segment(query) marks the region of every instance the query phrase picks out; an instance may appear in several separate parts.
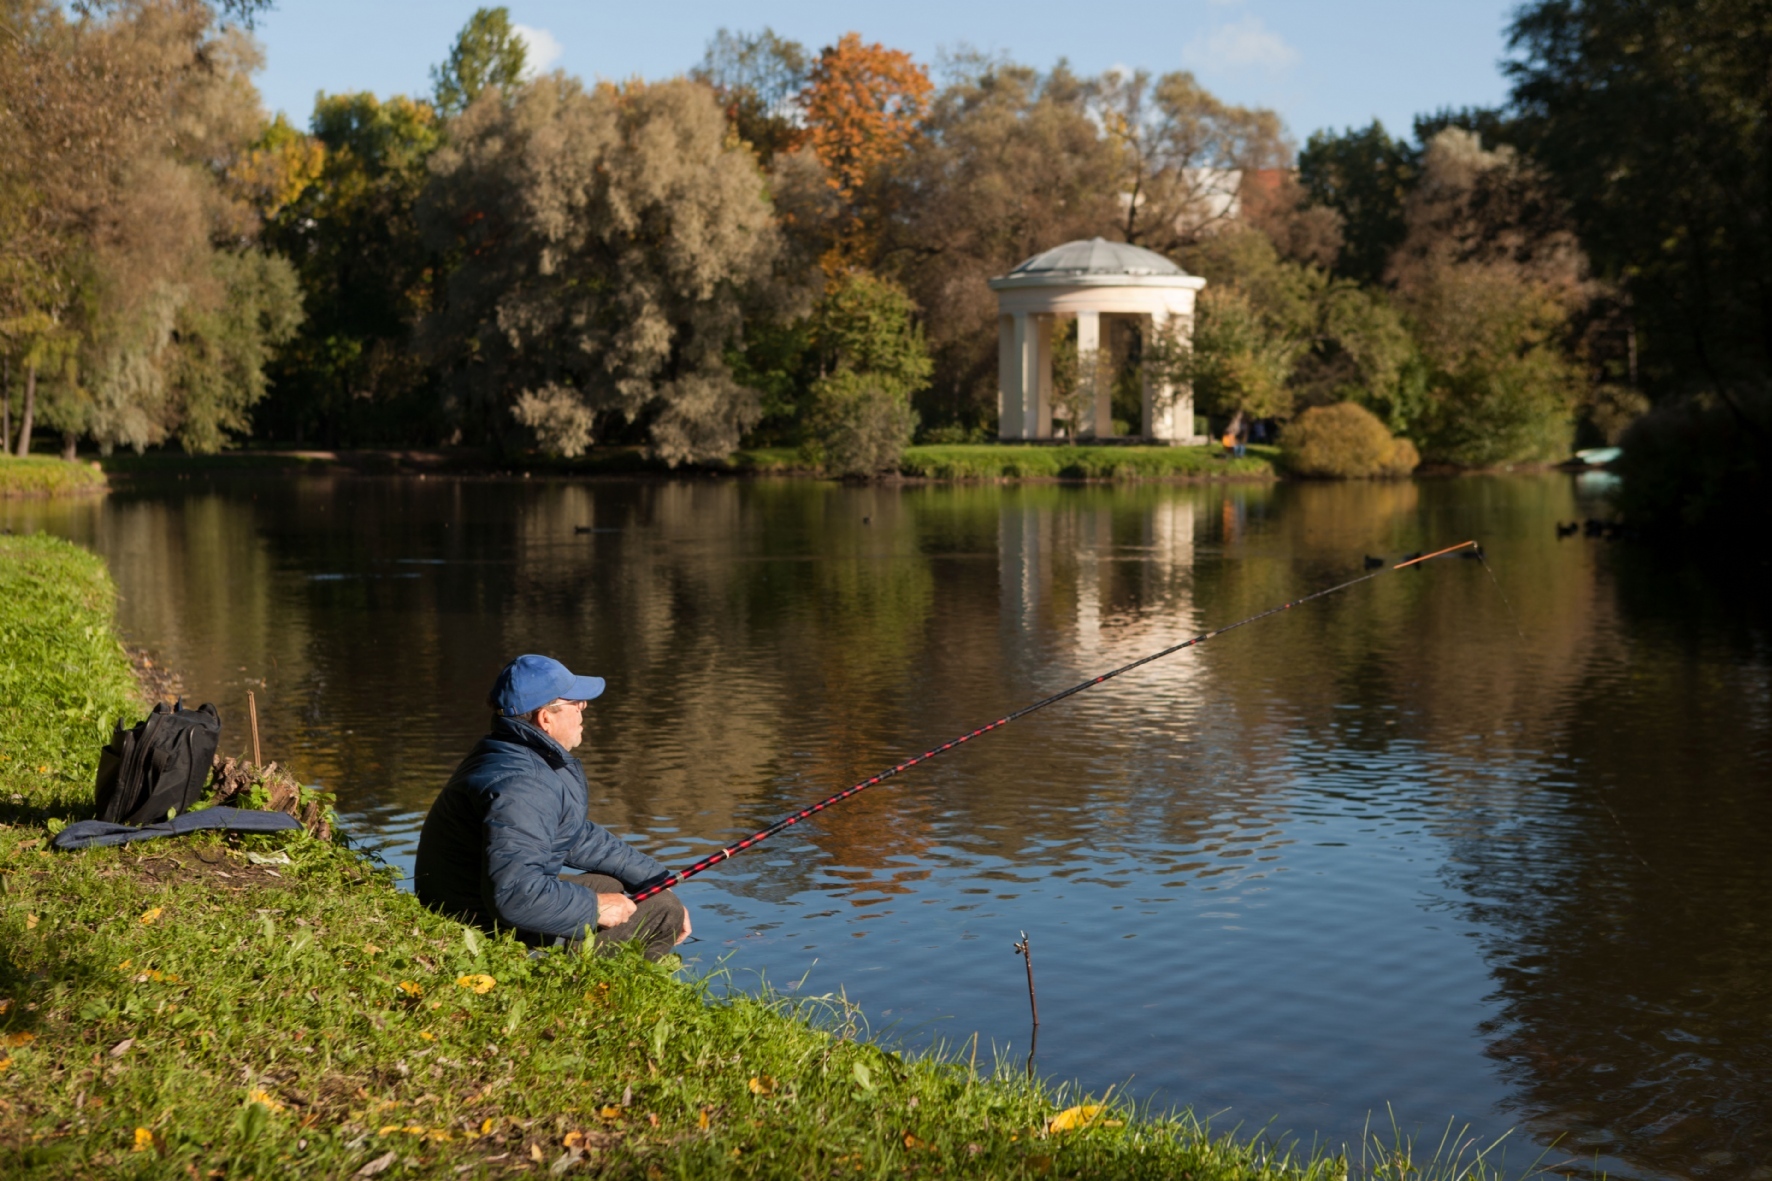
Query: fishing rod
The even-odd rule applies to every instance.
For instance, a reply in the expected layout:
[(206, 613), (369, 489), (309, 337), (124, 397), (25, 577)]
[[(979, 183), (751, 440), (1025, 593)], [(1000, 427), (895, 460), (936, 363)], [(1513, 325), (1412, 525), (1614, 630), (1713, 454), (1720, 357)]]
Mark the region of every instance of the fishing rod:
[(723, 848), (632, 893), (632, 901), (640, 902), (699, 874), (807, 818), (934, 757), (1113, 678), (1220, 635), (1309, 602), (1332, 595), (1393, 571), (1418, 565), (1460, 550), (1471, 549), (1482, 552), (1474, 539), (1427, 554), (1411, 557), (1387, 568), (1382, 567), (1358, 577), (1265, 610), (1234, 623), (1195, 636), (1091, 678), (1032, 703), (932, 749), (918, 754), (782, 819), (727, 848)]

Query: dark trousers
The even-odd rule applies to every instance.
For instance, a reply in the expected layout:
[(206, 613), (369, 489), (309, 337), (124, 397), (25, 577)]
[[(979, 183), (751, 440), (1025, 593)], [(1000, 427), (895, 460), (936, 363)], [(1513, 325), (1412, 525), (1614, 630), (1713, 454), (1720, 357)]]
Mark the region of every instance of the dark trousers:
[[(635, 914), (625, 922), (613, 927), (597, 929), (592, 952), (599, 955), (614, 955), (622, 944), (637, 940), (642, 942), (644, 955), (648, 960), (657, 961), (672, 950), (683, 930), (686, 912), (682, 904), (673, 893), (667, 890), (653, 896), (638, 904)], [(560, 874), (561, 880), (580, 885), (598, 894), (625, 893), (626, 887), (618, 880), (603, 874)]]

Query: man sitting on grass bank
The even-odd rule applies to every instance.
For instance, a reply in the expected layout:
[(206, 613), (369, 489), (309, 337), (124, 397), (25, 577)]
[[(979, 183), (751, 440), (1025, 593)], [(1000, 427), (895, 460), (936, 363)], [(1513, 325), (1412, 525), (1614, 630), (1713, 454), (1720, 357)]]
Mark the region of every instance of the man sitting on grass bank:
[(530, 946), (576, 945), (594, 930), (594, 949), (603, 954), (630, 940), (642, 941), (647, 958), (657, 960), (692, 932), (687, 910), (669, 890), (636, 905), (625, 893), (669, 874), (667, 867), (588, 820), (588, 788), (580, 762), (569, 753), (582, 742), (584, 709), (606, 688), (602, 678), (574, 676), (559, 660), (524, 654), (502, 669), (488, 698), (494, 713), (490, 732), (463, 761), (431, 807), (421, 833), (415, 868), (415, 894), (429, 908), (491, 931), (511, 929)]

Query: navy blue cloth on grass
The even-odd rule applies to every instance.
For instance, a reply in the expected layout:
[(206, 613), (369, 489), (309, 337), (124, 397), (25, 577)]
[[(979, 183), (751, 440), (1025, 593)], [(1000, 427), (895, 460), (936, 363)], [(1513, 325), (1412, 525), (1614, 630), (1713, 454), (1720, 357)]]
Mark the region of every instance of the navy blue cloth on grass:
[(205, 829), (223, 829), (240, 832), (266, 833), (301, 829), (300, 822), (286, 813), (253, 809), (213, 807), (185, 813), (165, 822), (140, 826), (125, 825), (96, 820), (85, 820), (71, 823), (53, 838), (52, 844), (59, 849), (70, 850), (182, 835)]

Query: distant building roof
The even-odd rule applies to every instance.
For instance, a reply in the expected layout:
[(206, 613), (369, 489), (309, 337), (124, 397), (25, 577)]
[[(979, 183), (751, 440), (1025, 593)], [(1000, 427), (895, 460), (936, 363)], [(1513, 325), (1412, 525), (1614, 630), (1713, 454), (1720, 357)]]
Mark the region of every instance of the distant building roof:
[(1077, 240), (1056, 247), (1027, 259), (1010, 272), (1009, 278), (1130, 275), (1135, 276), (1184, 276), (1188, 273), (1167, 258), (1148, 249), (1124, 243), (1112, 242), (1097, 237), (1089, 240)]

